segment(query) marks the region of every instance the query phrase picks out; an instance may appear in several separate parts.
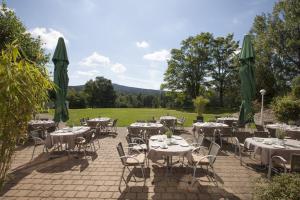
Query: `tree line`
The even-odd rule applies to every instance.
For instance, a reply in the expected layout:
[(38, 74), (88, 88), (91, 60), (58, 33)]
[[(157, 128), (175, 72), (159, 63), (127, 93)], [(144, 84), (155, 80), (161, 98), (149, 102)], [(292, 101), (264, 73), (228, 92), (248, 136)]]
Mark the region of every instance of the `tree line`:
[[(171, 58), (168, 62), (168, 67), (164, 75), (164, 82), (160, 87), (169, 91), (174, 97), (176, 102), (181, 102), (181, 106), (187, 105), (191, 105), (192, 100), (199, 96), (204, 96), (210, 100), (210, 105), (230, 107), (236, 107), (240, 105), (240, 87), (239, 70), (240, 66), (239, 57), (239, 41), (235, 41), (232, 33), (226, 36), (216, 37), (211, 33), (205, 32), (189, 37), (181, 42), (180, 48), (171, 50)], [(291, 86), (292, 80), (300, 74), (300, 28), (299, 24), (300, 18), (300, 1), (296, 0), (287, 0), (285, 1), (280, 1), (274, 5), (272, 13), (264, 13), (256, 16), (248, 34), (251, 35), (256, 55), (255, 62), (256, 86), (257, 90), (256, 97), (256, 101), (260, 101), (260, 95), (259, 90), (264, 89), (267, 91), (266, 96), (266, 102), (270, 103), (274, 97), (288, 94), (291, 90)]]
[(69, 102), (69, 108), (81, 108), (92, 107), (90, 108), (101, 107), (103, 108), (108, 107), (131, 108), (138, 108), (147, 107), (152, 108), (165, 107), (165, 99), (166, 99), (164, 94), (144, 94), (140, 93), (136, 94), (132, 93), (116, 92), (113, 87), (111, 80), (109, 80), (103, 77), (97, 77), (93, 80), (89, 80), (84, 86), (82, 91), (77, 91), (74, 89), (69, 89), (67, 99)]

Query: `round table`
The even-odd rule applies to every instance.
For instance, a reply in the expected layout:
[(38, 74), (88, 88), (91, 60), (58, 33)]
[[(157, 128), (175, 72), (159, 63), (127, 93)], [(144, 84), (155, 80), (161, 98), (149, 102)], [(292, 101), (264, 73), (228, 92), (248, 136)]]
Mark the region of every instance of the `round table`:
[(272, 159), (271, 158), (276, 155), (277, 156), (281, 156), (289, 162), (291, 154), (297, 153), (298, 155), (300, 152), (300, 141), (290, 139), (280, 140), (276, 139), (278, 138), (262, 138), (254, 137), (252, 138), (248, 138), (246, 139), (244, 144), (246, 148), (250, 149), (254, 149), (255, 153), (260, 154), (262, 164), (269, 165), (268, 177), (270, 178), (271, 174), (272, 163)]
[(230, 127), (228, 125), (223, 123), (209, 122), (198, 122), (193, 124), (193, 130), (196, 131), (200, 131), (198, 130), (202, 129), (205, 135), (205, 137), (213, 137), (214, 131), (216, 129), (220, 129), (222, 130), (223, 128)]
[(50, 127), (51, 127), (55, 126), (55, 122), (52, 120), (32, 120), (28, 122), (29, 127), (31, 128), (42, 127), (46, 129)]
[(143, 130), (144, 132), (144, 139), (149, 138), (150, 135), (156, 135), (164, 132), (164, 128), (163, 124), (157, 123), (144, 123), (137, 122), (133, 123), (128, 127), (133, 128), (140, 130)]
[(238, 118), (232, 117), (219, 117), (221, 118), (217, 118), (216, 122), (221, 123), (228, 124), (226, 125), (232, 126), (234, 122), (237, 122), (238, 120)]
[(46, 142), (46, 147), (49, 148), (54, 147), (52, 146), (59, 143), (62, 144), (67, 144), (67, 148), (69, 149), (73, 149), (75, 146), (75, 141), (76, 137), (83, 136), (83, 134), (84, 134), (90, 130), (90, 127), (80, 126), (76, 127), (70, 128), (69, 127), (58, 130), (49, 134), (46, 139), (45, 144)]
[(153, 161), (154, 162), (166, 158), (166, 168), (167, 166), (166, 176), (171, 173), (171, 168), (175, 163), (172, 162), (172, 157), (175, 156), (180, 156), (185, 157), (189, 160), (187, 161), (192, 161), (192, 153), (193, 147), (189, 145), (186, 141), (186, 140), (179, 136), (172, 136), (171, 138), (167, 138), (166, 135), (155, 135), (150, 137), (149, 142), (149, 151), (147, 157)]
[(300, 127), (288, 125), (286, 124), (275, 123), (277, 124), (270, 124), (266, 125), (266, 127), (272, 135), (276, 135), (276, 131), (277, 129), (281, 129), (285, 131), (288, 136), (294, 139), (296, 139), (300, 140)]
[(111, 119), (107, 117), (102, 117), (100, 118), (96, 118), (90, 119), (86, 121), (88, 126), (92, 128), (96, 128), (99, 123), (100, 125), (101, 126), (107, 126), (107, 125), (110, 121)]
[(177, 118), (173, 116), (161, 116), (160, 119), (160, 123), (164, 124), (165, 126), (173, 130), (175, 129), (175, 125), (176, 125)]
[(160, 120), (177, 120), (177, 118), (173, 116), (162, 116), (161, 115)]

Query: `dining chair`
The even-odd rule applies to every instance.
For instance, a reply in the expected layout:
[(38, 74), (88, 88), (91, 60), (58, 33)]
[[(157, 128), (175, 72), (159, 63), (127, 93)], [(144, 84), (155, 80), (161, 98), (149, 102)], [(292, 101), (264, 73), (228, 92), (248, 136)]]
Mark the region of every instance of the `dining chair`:
[(177, 119), (176, 123), (176, 127), (178, 127), (182, 130), (184, 130), (184, 124), (186, 120), (185, 117), (181, 117)]
[(254, 137), (269, 138), (269, 132), (265, 131), (254, 131)]
[(240, 165), (242, 165), (243, 162), (242, 157), (243, 154), (248, 154), (246, 155), (252, 156), (252, 153), (255, 151), (252, 149), (248, 149), (250, 148), (245, 147), (244, 143), (247, 138), (253, 137), (253, 134), (249, 132), (246, 132), (238, 131), (236, 132), (235, 133), (235, 137), (233, 137), (233, 142), (235, 145), (235, 155), (238, 155), (240, 161)]
[(108, 131), (114, 132), (117, 133), (117, 123), (118, 119), (114, 119), (107, 124)]
[(194, 183), (196, 181), (195, 174), (196, 176), (196, 171), (198, 166), (206, 166), (207, 168), (207, 172), (208, 172), (210, 167), (212, 171), (214, 179), (216, 180), (216, 174), (214, 168), (214, 164), (216, 160), (218, 152), (219, 152), (220, 148), (220, 146), (214, 142), (212, 142), (209, 148), (207, 155), (204, 155), (200, 152), (201, 148), (202, 147), (198, 147), (192, 150), (192, 157), (188, 162), (188, 166), (193, 168), (193, 175), (192, 182), (188, 182), (190, 183)]
[[(42, 145), (43, 145), (43, 152), (45, 152), (45, 150), (48, 154), (48, 149), (47, 149), (45, 141), (40, 135), (39, 130), (33, 130), (31, 131), (30, 132), (30, 137), (33, 141), (34, 142), (34, 146), (31, 158), (31, 160), (33, 159), (36, 147)], [(47, 136), (47, 132), (45, 136), (46, 138)]]
[[(76, 138), (75, 140), (75, 144), (78, 148), (78, 152), (80, 152), (82, 148), (83, 150), (85, 159), (86, 157), (87, 149), (89, 148), (94, 152), (96, 152), (96, 150), (94, 142), (94, 135), (93, 131), (89, 131), (86, 133), (81, 137), (81, 136)], [(99, 146), (100, 148), (100, 143)]]
[(257, 131), (265, 131), (265, 129), (263, 125), (260, 125), (255, 123), (255, 128), (256, 126)]
[(289, 173), (298, 172), (299, 174), (300, 170), (300, 154), (292, 154), (290, 163), (285, 159), (281, 156), (277, 155), (272, 157), (272, 169), (275, 173), (279, 173), (281, 170), (282, 168), (284, 173), (291, 172)]
[(128, 153), (130, 154), (131, 152), (129, 151), (133, 149), (136, 150), (141, 151), (145, 153), (147, 152), (148, 148), (146, 141), (139, 137), (133, 136), (135, 135), (127, 134), (126, 139), (127, 143), (130, 148)]
[[(145, 171), (144, 169), (146, 157), (144, 153), (137, 151), (139, 150), (134, 150), (135, 152), (134, 154), (126, 155), (123, 148), (121, 141), (116, 147), (122, 164), (123, 166), (122, 172), (119, 184), (119, 191), (120, 189), (122, 180), (124, 180), (126, 187), (128, 183), (124, 177), (125, 168), (127, 168), (131, 174), (132, 170), (128, 167), (134, 167), (132, 168), (140, 167), (141, 169), (142, 175), (145, 183), (146, 180), (145, 175)], [(133, 176), (135, 180), (136, 182), (135, 176)], [(127, 147), (130, 148), (132, 147)]]

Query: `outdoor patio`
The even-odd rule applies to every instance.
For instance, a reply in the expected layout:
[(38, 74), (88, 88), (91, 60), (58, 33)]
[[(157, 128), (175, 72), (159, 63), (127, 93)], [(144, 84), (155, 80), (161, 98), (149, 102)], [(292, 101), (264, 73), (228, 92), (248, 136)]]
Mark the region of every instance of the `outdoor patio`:
[[(212, 175), (207, 175), (206, 170), (199, 170), (197, 176), (201, 180), (191, 185), (187, 183), (192, 177), (192, 170), (186, 171), (185, 168), (174, 168), (172, 172), (184, 182), (177, 182), (172, 178), (166, 178), (160, 182), (155, 182), (165, 176), (165, 168), (160, 167), (150, 161), (150, 165), (146, 170), (146, 178), (145, 186), (142, 178), (138, 178), (138, 182), (129, 182), (126, 189), (125, 184), (122, 180), (121, 193), (118, 188), (122, 169), (122, 165), (117, 153), (116, 146), (120, 141), (125, 145), (127, 144), (125, 138), (126, 132), (126, 128), (118, 128), (118, 135), (115, 137), (106, 136), (100, 139), (101, 148), (97, 150), (97, 153), (86, 158), (77, 158), (65, 156), (49, 160), (47, 155), (42, 153), (42, 146), (38, 147), (31, 165), (24, 165), (29, 163), (31, 158), (33, 147), (32, 145), (17, 148), (9, 177), (10, 181), (5, 186), (3, 191), (0, 195), (0, 199), (109, 199), (216, 199), (252, 199), (253, 188), (255, 179), (261, 176), (265, 176), (265, 173), (259, 173), (248, 167), (240, 166), (239, 159), (234, 156), (234, 148), (227, 144), (223, 147), (216, 160), (215, 166), (218, 182), (218, 186), (211, 180)], [(180, 135), (186, 138), (191, 138), (191, 128), (186, 128), (185, 132)], [(142, 177), (138, 168), (135, 172), (137, 177)], [(251, 159), (243, 158), (248, 163), (254, 162)], [(128, 177), (127, 170), (125, 176)], [(151, 184), (154, 179), (155, 183)]]

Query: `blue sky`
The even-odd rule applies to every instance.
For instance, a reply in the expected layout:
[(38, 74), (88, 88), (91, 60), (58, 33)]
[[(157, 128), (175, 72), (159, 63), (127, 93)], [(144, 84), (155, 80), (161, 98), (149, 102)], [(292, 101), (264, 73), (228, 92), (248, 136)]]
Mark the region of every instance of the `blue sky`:
[[(217, 36), (223, 36), (233, 32), (236, 40), (242, 40), (244, 34), (248, 32), (255, 16), (264, 12), (271, 12), (273, 6), (276, 1), (272, 0), (147, 0), (29, 0), (24, 1), (16, 0), (8, 0), (8, 7), (14, 9), (17, 15), (34, 36), (40, 35), (47, 51), (52, 55), (59, 36), (63, 36), (66, 42), (70, 64), (68, 69), (70, 81), (68, 85), (80, 85), (97, 76), (103, 76), (118, 84), (129, 86), (154, 89), (158, 89), (163, 80), (163, 75), (167, 67), (170, 49), (180, 47), (180, 42), (184, 39), (202, 32), (210, 32)], [(54, 68), (51, 63), (49, 68)]]

